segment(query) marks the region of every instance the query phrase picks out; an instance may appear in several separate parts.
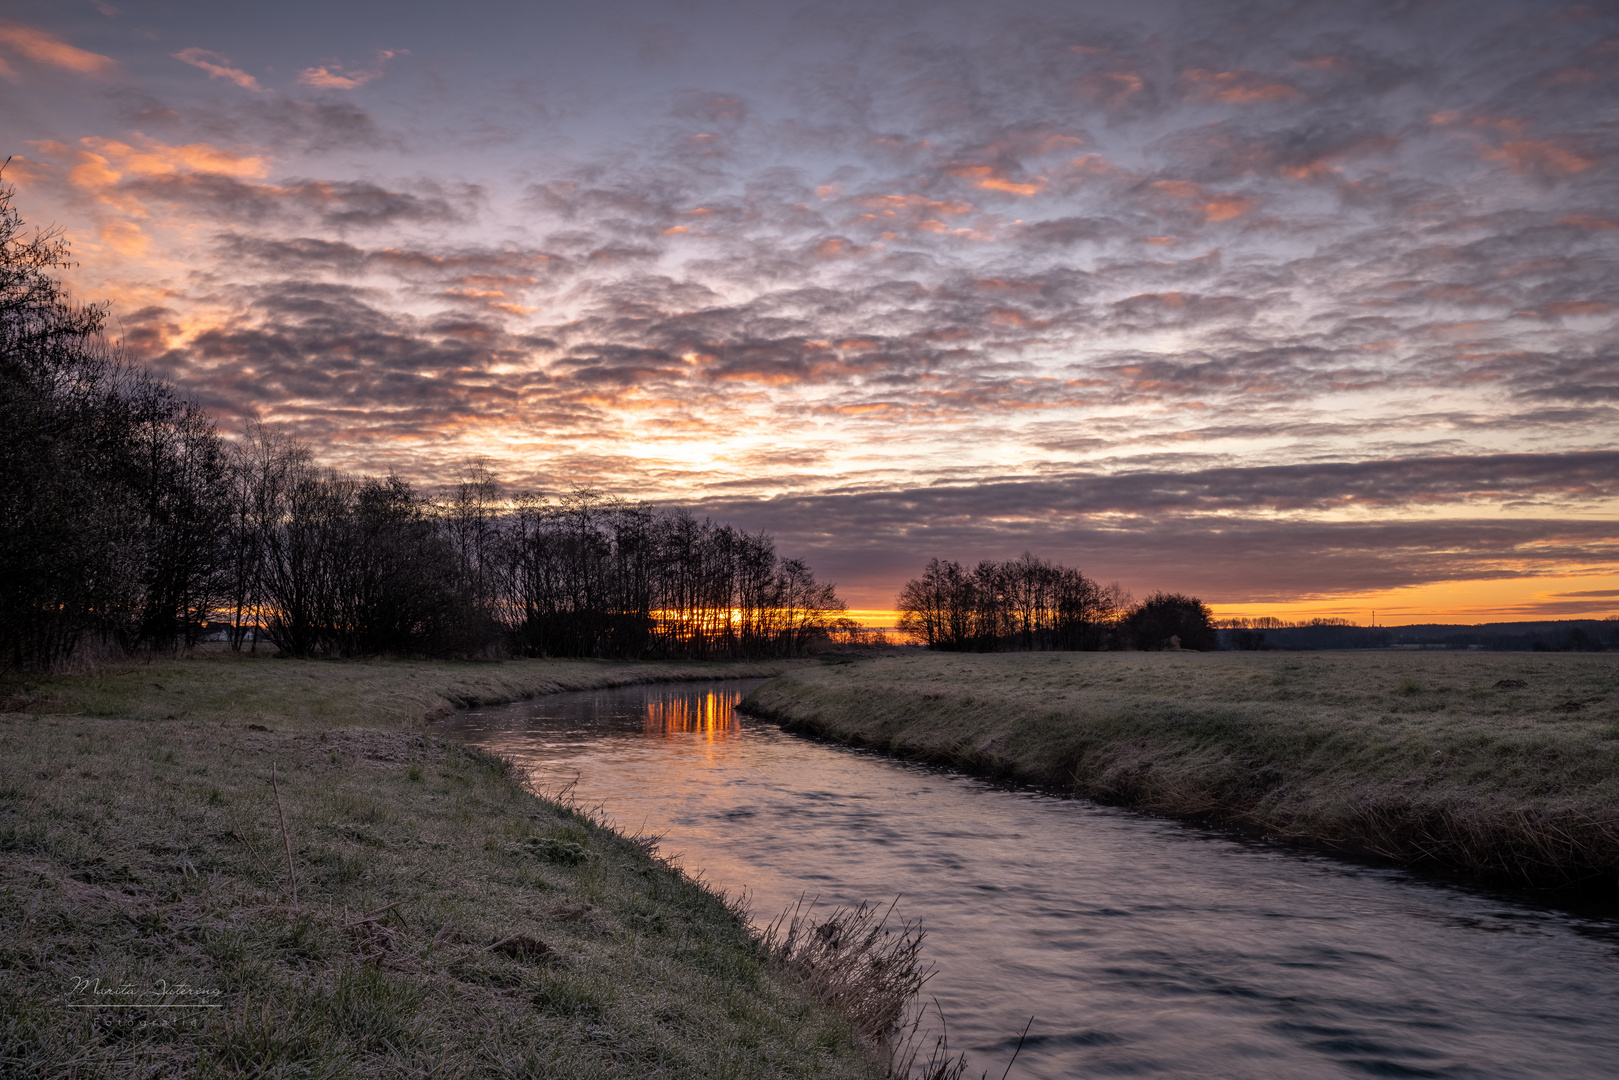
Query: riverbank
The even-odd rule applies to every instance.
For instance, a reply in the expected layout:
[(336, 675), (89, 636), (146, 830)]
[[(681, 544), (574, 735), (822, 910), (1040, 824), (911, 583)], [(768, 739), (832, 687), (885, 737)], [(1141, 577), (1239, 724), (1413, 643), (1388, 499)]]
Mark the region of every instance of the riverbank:
[(788, 672), (753, 691), (741, 708), (798, 732), (1019, 783), (1036, 785), (1164, 815), (1237, 825), (1291, 840), (1537, 885), (1612, 884), (1619, 875), (1619, 657), (1612, 654), (1358, 653), (1067, 653), (968, 655), (904, 651), (856, 663), (830, 664)]
[(780, 665), (638, 665), (524, 661), (501, 664), (341, 663), (220, 659), (153, 663), (9, 687), (0, 745), (0, 1076), (213, 1076), (880, 1077), (846, 1019), (825, 1008), (765, 954), (734, 908), (657, 858), (650, 847), (525, 790), (498, 759), (423, 733), (427, 721), (456, 705), (634, 682), (771, 674)]
[(773, 676), (803, 661), (635, 663), (587, 660), (511, 660), (499, 662), (380, 660), (359, 662), (277, 659), (222, 653), (198, 658), (112, 664), (85, 674), (45, 675), (0, 682), (0, 713), (41, 713), (114, 717), (133, 720), (195, 719), (231, 723), (253, 723), (305, 730), (346, 723), (396, 730), (418, 730), (456, 709), (506, 703), (546, 694), (648, 683)]

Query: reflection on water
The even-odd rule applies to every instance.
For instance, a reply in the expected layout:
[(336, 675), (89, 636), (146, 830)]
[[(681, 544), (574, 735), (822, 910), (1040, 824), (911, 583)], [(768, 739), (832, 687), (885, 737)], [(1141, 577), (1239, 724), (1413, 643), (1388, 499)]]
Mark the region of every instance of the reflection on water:
[(645, 703), (644, 733), (650, 736), (671, 736), (695, 733), (706, 737), (709, 741), (726, 738), (737, 731), (737, 715), (734, 709), (746, 692), (735, 687), (682, 695), (670, 697), (657, 697)]
[(1377, 1076), (1574, 1078), (1619, 1076), (1619, 924), (1537, 908), (1523, 900), (1417, 881), (1397, 871), (1359, 866), (1088, 804), (992, 787), (979, 781), (810, 742), (731, 712), (750, 682), (564, 694), (455, 716), (445, 732), (510, 756), (543, 786), (556, 789), (578, 776), (577, 794), (627, 829), (664, 834), (664, 847), (715, 886), (748, 893), (764, 921), (805, 891), (830, 905), (901, 896), (900, 915), (923, 918), (938, 974), (928, 987), (949, 1018), (951, 1043), (969, 1051), (974, 1075), (1000, 1076), (1025, 1020), (1037, 1017), (1013, 1076), (1046, 1080), (1079, 1076), (1280, 1078)]

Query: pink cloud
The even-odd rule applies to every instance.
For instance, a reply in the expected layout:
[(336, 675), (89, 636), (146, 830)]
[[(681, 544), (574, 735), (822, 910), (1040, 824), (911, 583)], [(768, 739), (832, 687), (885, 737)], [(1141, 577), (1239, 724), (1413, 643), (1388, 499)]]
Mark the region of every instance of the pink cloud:
[(1298, 90), (1284, 83), (1267, 81), (1265, 76), (1247, 69), (1219, 72), (1203, 69), (1194, 69), (1183, 72), (1183, 78), (1199, 87), (1197, 96), (1233, 104), (1252, 104), (1290, 100), (1301, 96)]
[(207, 72), (210, 78), (221, 78), (233, 83), (242, 88), (254, 92), (264, 92), (255, 78), (239, 68), (231, 67), (229, 58), (207, 50), (193, 47), (171, 54), (174, 58)]
[[(108, 57), (75, 47), (43, 31), (21, 24), (0, 20), (0, 47), (31, 61), (83, 74), (100, 75), (109, 73), (118, 67), (117, 62)], [(0, 75), (16, 79), (15, 70), (0, 58)]]
[(1593, 161), (1556, 145), (1549, 140), (1508, 140), (1499, 147), (1481, 146), (1478, 152), (1487, 159), (1502, 162), (1516, 173), (1549, 176), (1569, 175), (1582, 172), (1592, 167)]
[(978, 188), (1025, 196), (1032, 196), (1042, 191), (1046, 185), (1045, 179), (1038, 177), (1022, 181), (999, 175), (994, 167), (989, 165), (963, 165), (947, 168), (950, 174), (970, 180)]
[(386, 62), (396, 56), (409, 54), (408, 50), (383, 50), (378, 52), (375, 61), (367, 68), (355, 70), (346, 70), (334, 62), (330, 65), (304, 69), (297, 80), (302, 84), (324, 89), (355, 89), (382, 76)]

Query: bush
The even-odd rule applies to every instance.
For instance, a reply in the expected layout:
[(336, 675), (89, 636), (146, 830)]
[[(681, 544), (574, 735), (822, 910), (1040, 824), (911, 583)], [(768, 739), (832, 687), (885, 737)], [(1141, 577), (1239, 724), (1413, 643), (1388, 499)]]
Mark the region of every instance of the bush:
[(1130, 609), (1124, 620), (1125, 638), (1137, 649), (1153, 651), (1174, 648), (1207, 651), (1217, 648), (1217, 637), (1210, 610), (1197, 598), (1180, 594), (1158, 593)]

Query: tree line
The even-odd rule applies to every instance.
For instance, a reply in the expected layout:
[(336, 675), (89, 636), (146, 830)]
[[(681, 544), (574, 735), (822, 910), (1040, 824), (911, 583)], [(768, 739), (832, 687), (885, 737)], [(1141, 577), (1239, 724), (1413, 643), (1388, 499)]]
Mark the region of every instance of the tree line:
[(67, 244), (50, 232), (26, 233), (8, 187), (0, 189), (0, 669), (58, 667), (76, 656), (146, 649), (173, 651), (221, 631), (232, 649), (270, 648), (299, 657), (410, 654), (709, 658), (789, 655), (848, 624), (841, 600), (800, 560), (782, 556), (769, 536), (580, 489), (554, 500), (526, 492), (508, 496), (486, 464), (477, 464), (436, 498), (397, 477), (357, 476), (318, 466), (309, 448), (255, 420), (240, 438), (224, 439), (202, 407), (121, 354), (105, 336), (106, 307), (74, 304), (53, 273), (70, 266)]
[(1602, 651), (1619, 647), (1619, 618), (1478, 624), (1474, 625), (1428, 624), (1389, 626), (1362, 626), (1343, 618), (1315, 618), (1299, 621), (1284, 621), (1274, 617), (1238, 618), (1221, 621), (1219, 628), (1222, 643), (1238, 650), (1321, 650), (1408, 647), (1510, 651)]
[(901, 632), (932, 649), (972, 652), (1181, 648), (1204, 650), (1218, 647), (1210, 610), (1195, 597), (1159, 592), (1137, 604), (1116, 584), (1104, 586), (1079, 571), (1024, 553), (1020, 558), (1003, 562), (985, 560), (970, 570), (955, 562), (930, 559), (921, 577), (906, 582), (896, 601)]
[(507, 499), (488, 464), (476, 463), (438, 499), (430, 499), (397, 477), (360, 478), (316, 467), (307, 448), (254, 423), (241, 445), (230, 527), (232, 592), (223, 607), (233, 646), (253, 648), (261, 637), (295, 656), (386, 654), (721, 658), (793, 655), (838, 628), (843, 602), (801, 560), (780, 556), (771, 537), (696, 517), (687, 510), (631, 503), (579, 488), (555, 500), (526, 492)]

